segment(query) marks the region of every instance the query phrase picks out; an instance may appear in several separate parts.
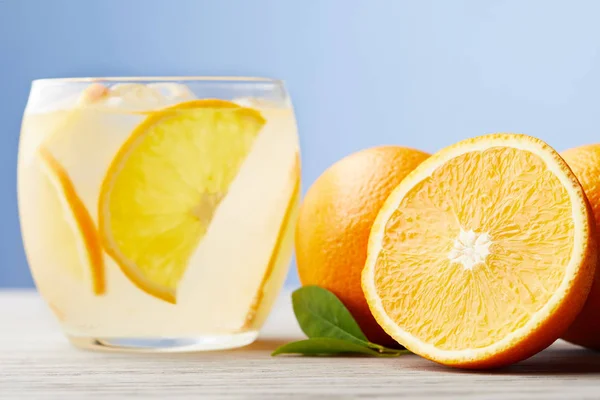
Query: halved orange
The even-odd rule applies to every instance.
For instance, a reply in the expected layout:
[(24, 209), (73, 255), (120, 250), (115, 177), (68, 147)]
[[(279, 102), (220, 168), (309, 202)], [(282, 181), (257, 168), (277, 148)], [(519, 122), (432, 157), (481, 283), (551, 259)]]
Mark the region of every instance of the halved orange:
[(102, 184), (98, 209), (99, 230), (104, 248), (130, 280), (143, 291), (167, 302), (176, 303), (177, 286), (185, 271), (189, 260), (207, 231), (217, 208), (228, 192), (228, 188), (238, 173), (265, 121), (258, 111), (219, 100), (196, 100), (151, 113), (134, 131), (118, 152), (108, 170)]
[(589, 292), (595, 270), (596, 246), (592, 238), (594, 227), (593, 217), (581, 187), (568, 166), (553, 149), (540, 140), (525, 135), (495, 134), (462, 141), (439, 152), (421, 164), (396, 187), (380, 211), (370, 234), (367, 260), (362, 276), (362, 286), (373, 315), (386, 332), (410, 350), (438, 363), (468, 368), (498, 367), (522, 360), (549, 346), (565, 331), (581, 309)]
[[(63, 267), (71, 269), (74, 275), (82, 278), (87, 277), (91, 282), (93, 293), (99, 296), (105, 292), (104, 257), (96, 227), (88, 211), (76, 191), (67, 172), (54, 157), (49, 150), (41, 145), (39, 152), (42, 168), (49, 182), (56, 192), (56, 199), (60, 202), (63, 212), (61, 216), (70, 229), (57, 226), (55, 230), (56, 237), (62, 239), (64, 248), (59, 251), (73, 253), (62, 255), (67, 259), (71, 255), (75, 261), (69, 262)], [(47, 212), (55, 212), (51, 207)], [(76, 250), (70, 250), (72, 245)]]

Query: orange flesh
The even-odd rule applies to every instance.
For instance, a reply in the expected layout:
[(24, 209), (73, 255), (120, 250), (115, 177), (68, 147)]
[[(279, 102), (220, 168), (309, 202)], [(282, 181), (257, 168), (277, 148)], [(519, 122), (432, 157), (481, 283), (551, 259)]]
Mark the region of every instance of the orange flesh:
[[(375, 265), (375, 283), (385, 312), (402, 329), (419, 340), (445, 350), (456, 350), (482, 348), (497, 342), (521, 327), (549, 301), (563, 280), (573, 249), (574, 228), (572, 218), (572, 205), (567, 191), (539, 157), (528, 151), (511, 148), (498, 147), (463, 154), (442, 165), (430, 176), (413, 187), (406, 195), (386, 225), (381, 251)], [(469, 268), (448, 258), (462, 229), (480, 234), (487, 233), (492, 242), (484, 262)]]

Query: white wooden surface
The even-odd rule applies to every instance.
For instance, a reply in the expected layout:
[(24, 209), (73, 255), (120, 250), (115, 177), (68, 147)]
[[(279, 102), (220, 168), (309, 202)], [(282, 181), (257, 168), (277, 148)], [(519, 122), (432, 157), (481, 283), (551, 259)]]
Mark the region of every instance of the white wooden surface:
[(0, 398), (15, 399), (29, 398), (42, 399), (48, 398), (69, 399), (142, 397), (147, 398), (220, 398), (291, 399), (400, 398), (423, 399), (427, 398), (490, 399), (600, 399), (600, 354), (587, 351), (560, 342), (533, 358), (501, 371), (472, 373), (449, 369), (412, 355), (391, 359), (348, 357), (317, 358), (289, 356), (272, 358), (269, 353), (277, 346), (302, 336), (294, 321), (287, 293), (280, 300), (259, 341), (248, 347), (239, 350), (201, 353), (148, 355), (86, 352), (72, 348), (63, 337), (48, 310), (34, 291), (0, 291)]

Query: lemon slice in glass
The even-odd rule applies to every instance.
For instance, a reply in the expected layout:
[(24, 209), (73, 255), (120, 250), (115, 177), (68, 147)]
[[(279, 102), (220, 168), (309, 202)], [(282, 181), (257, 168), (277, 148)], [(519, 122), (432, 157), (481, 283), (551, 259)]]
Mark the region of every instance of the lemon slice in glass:
[(216, 210), (223, 199), (265, 122), (259, 112), (223, 101), (197, 100), (151, 113), (134, 131), (118, 152), (108, 170), (101, 186), (98, 208), (99, 229), (104, 248), (131, 281), (143, 291), (167, 302), (176, 303), (177, 284), (186, 270), (189, 259), (207, 231)]
[(105, 292), (104, 262), (103, 255), (97, 231), (91, 216), (78, 195), (67, 173), (47, 149), (42, 146), (39, 150), (42, 170), (49, 184), (55, 192), (56, 196), (49, 197), (49, 201), (56, 204), (46, 204), (49, 218), (59, 218), (63, 219), (52, 225), (54, 227), (52, 241), (61, 246), (61, 253), (64, 258), (63, 263), (77, 279), (89, 279), (94, 294), (100, 295)]

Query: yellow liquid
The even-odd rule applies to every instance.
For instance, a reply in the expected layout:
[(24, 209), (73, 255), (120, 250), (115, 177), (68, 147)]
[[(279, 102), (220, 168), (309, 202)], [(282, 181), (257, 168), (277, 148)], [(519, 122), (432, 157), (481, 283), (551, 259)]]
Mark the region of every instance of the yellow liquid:
[(83, 265), (75, 231), (56, 190), (45, 173), (39, 150), (41, 145), (57, 139), (65, 142), (54, 155), (71, 179), (74, 187), (97, 227), (100, 186), (110, 164), (118, 151), (134, 130), (146, 117), (138, 112), (106, 107), (79, 106), (39, 112), (26, 110), (22, 127), (18, 171), (19, 207), (23, 239), (30, 267), (39, 291), (48, 303), (70, 338), (146, 338), (215, 336), (257, 331), (264, 321), (284, 281), (291, 257), (294, 225), (299, 198), (299, 171), (297, 134), (293, 113), (290, 107), (261, 106), (255, 107), (266, 120), (226, 195), (214, 214), (207, 232), (191, 257), (177, 288), (177, 303), (173, 304), (155, 297), (138, 288), (122, 271), (114, 260), (104, 253), (105, 292), (99, 295), (92, 290), (87, 264)]

